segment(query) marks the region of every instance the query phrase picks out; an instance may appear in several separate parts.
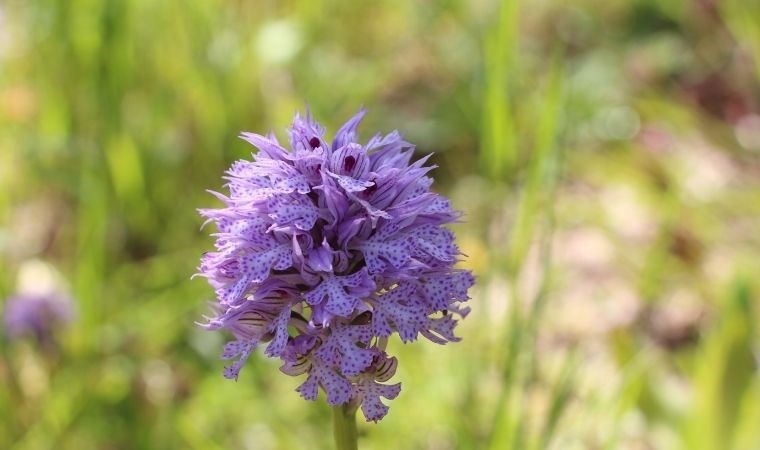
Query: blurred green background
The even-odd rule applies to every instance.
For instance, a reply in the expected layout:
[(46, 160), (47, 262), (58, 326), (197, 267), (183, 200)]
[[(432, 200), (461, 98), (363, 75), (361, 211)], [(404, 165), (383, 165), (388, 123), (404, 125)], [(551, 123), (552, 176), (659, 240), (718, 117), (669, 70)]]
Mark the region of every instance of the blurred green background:
[(760, 4), (756, 0), (515, 1), (339, 1), (3, 0), (0, 4), (0, 297), (20, 290), (18, 277), (31, 264), (57, 271), (78, 303), (79, 319), (60, 333), (58, 350), (38, 348), (32, 340), (0, 341), (0, 449), (331, 449), (330, 411), (324, 402), (304, 403), (293, 390), (301, 381), (279, 374), (276, 363), (255, 355), (236, 383), (223, 379), (219, 355), (225, 336), (194, 327), (214, 293), (202, 279), (190, 280), (201, 254), (213, 244), (194, 209), (219, 205), (204, 189), (220, 189), (222, 173), (233, 160), (249, 157), (252, 148), (235, 137), (242, 130), (283, 134), (294, 112), (308, 106), (333, 131), (362, 104), (370, 109), (361, 137), (398, 128), (423, 154), (434, 151), (436, 189), (450, 196), (467, 219), (454, 230), (479, 282), (472, 292), (472, 313), (459, 329), (463, 342), (443, 348), (427, 342), (390, 345), (401, 361), (396, 378), (404, 390), (380, 425), (360, 423), (361, 449), (760, 449), (760, 306)]

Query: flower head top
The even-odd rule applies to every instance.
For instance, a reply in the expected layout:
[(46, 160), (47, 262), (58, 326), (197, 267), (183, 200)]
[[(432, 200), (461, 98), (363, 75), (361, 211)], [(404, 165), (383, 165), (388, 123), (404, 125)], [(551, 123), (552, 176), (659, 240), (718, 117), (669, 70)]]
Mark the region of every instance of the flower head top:
[(451, 231), (442, 226), (458, 218), (447, 199), (430, 191), (427, 157), (412, 163), (413, 147), (396, 132), (376, 136), (363, 145), (357, 142), (356, 129), (366, 111), (362, 110), (339, 129), (332, 142), (325, 140), (325, 129), (310, 117), (296, 116), (289, 131), (290, 151), (281, 146), (275, 137), (244, 133), (240, 136), (259, 149), (253, 161), (236, 161), (227, 172), (229, 195), (214, 193), (226, 207), (200, 210), (200, 214), (217, 225), (215, 250), (203, 255), (199, 271), (217, 291), (217, 314), (203, 325), (209, 330), (228, 329), (236, 338), (225, 346), (222, 358), (236, 360), (225, 369), (225, 377), (235, 379), (255, 347), (266, 343), (265, 355), (283, 360), (281, 371), (292, 376), (306, 374), (306, 380), (296, 389), (305, 399), (315, 400), (321, 387), (329, 404), (359, 403), (367, 421), (379, 421), (389, 410), (379, 398), (394, 399), (401, 386), (382, 384), (393, 376), (398, 361), (385, 353), (386, 339), (396, 332), (405, 343), (421, 336), (440, 344), (458, 340), (453, 333), (457, 316), (464, 317), (470, 309), (463, 305), (474, 279), (469, 272), (452, 268), (460, 254)]

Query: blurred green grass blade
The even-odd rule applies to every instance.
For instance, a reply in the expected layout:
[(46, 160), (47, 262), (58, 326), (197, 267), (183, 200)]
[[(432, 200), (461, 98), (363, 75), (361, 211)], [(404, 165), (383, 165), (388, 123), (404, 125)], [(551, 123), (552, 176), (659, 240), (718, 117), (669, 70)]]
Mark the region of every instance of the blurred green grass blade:
[[(650, 382), (649, 368), (653, 363), (651, 356), (651, 349), (637, 347), (630, 335), (620, 333), (614, 340), (618, 359), (621, 363), (621, 379), (620, 388), (609, 404), (609, 411), (613, 416), (611, 423), (611, 435), (605, 437), (604, 449), (611, 450), (619, 448), (622, 431), (622, 422), (624, 415), (637, 406)], [(638, 352), (633, 352), (638, 348)]]
[[(108, 187), (100, 175), (93, 169), (82, 170), (80, 190), (80, 210), (77, 215), (78, 220), (77, 235), (76, 269), (74, 281), (75, 293), (79, 302), (83, 321), (87, 326), (82, 330), (91, 330), (94, 325), (102, 320), (103, 307), (102, 284), (105, 277), (107, 238), (108, 215), (109, 201), (107, 192)], [(86, 339), (85, 335), (79, 337)]]
[(543, 427), (540, 433), (537, 449), (543, 450), (548, 449), (557, 430), (557, 426), (570, 401), (580, 361), (578, 352), (573, 348), (566, 357), (558, 380), (552, 392), (550, 404)]
[(760, 79), (760, 1), (756, 0), (727, 0), (718, 3), (721, 16), (736, 39), (749, 50), (754, 60), (755, 72), (757, 79)]
[(563, 92), (563, 74), (560, 58), (555, 58), (548, 77), (546, 90), (541, 103), (542, 107), (534, 138), (535, 145), (520, 199), (517, 212), (517, 216), (510, 240), (510, 253), (508, 269), (513, 279), (520, 270), (535, 235), (537, 218), (541, 212), (546, 211), (550, 208), (551, 195), (556, 181), (558, 156), (557, 134), (561, 111)]
[(747, 279), (739, 278), (734, 283), (728, 296), (721, 305), (719, 320), (714, 330), (709, 334), (705, 343), (702, 355), (698, 358), (694, 381), (695, 401), (693, 412), (688, 419), (685, 439), (686, 448), (698, 450), (719, 450), (731, 448), (740, 411), (745, 396), (752, 392), (750, 388), (753, 380), (757, 375), (757, 368), (753, 353), (753, 310), (751, 286)]
[(760, 433), (758, 433), (758, 424), (760, 424), (760, 375), (756, 374), (751, 387), (747, 389), (746, 393), (743, 398), (735, 428), (735, 435), (733, 440), (735, 450), (754, 450), (760, 448)]
[(115, 192), (120, 201), (127, 203), (134, 203), (133, 207), (139, 207), (140, 201), (145, 199), (145, 178), (143, 173), (140, 153), (133, 140), (128, 135), (122, 134), (112, 138), (106, 148), (106, 158)]
[(500, 400), (503, 402), (502, 412), (489, 438), (488, 445), (488, 450), (499, 450), (512, 449), (517, 448), (513, 445), (520, 440), (520, 431), (521, 392), (514, 390), (510, 390), (507, 395)]
[[(543, 107), (538, 122), (540, 126), (534, 141), (536, 145), (534, 157), (528, 170), (528, 179), (523, 189), (518, 215), (518, 223), (515, 227), (512, 240), (513, 257), (508, 270), (511, 293), (511, 305), (508, 323), (508, 333), (502, 379), (502, 392), (499, 399), (489, 442), (491, 448), (524, 448), (528, 438), (528, 425), (521, 406), (524, 401), (525, 387), (534, 375), (535, 349), (535, 335), (542, 304), (548, 289), (550, 265), (550, 246), (553, 222), (551, 201), (558, 173), (558, 157), (556, 139), (562, 93), (560, 64), (554, 63), (548, 79), (548, 84), (542, 103)], [(547, 219), (546, 236), (542, 246), (542, 259), (543, 276), (539, 290), (532, 302), (533, 307), (527, 314), (523, 312), (519, 291), (516, 287), (520, 264), (514, 256), (516, 239), (520, 236), (531, 241), (537, 231), (538, 217), (543, 214)], [(521, 252), (523, 259), (528, 246), (521, 241), (521, 245), (517, 252)]]
[(519, 5), (519, 0), (503, 0), (500, 4), (496, 24), (486, 35), (483, 42), (484, 62), (484, 84), (482, 108), (481, 151), (481, 166), (488, 175), (495, 179), (500, 179), (513, 172), (518, 160), (516, 127), (510, 99), (510, 77), (517, 46), (517, 29)]
[(81, 400), (87, 384), (78, 382), (81, 377), (89, 377), (90, 373), (82, 373), (71, 366), (54, 381), (57, 385), (48, 392), (44, 402), (45, 406), (37, 420), (26, 432), (13, 448), (20, 450), (25, 449), (56, 448), (62, 437), (86, 405)]
[[(519, 368), (518, 361), (522, 351), (523, 334), (523, 315), (518, 302), (513, 301), (510, 308), (507, 330), (507, 336), (505, 348), (505, 358), (502, 364), (501, 389), (488, 440), (490, 449), (507, 448), (507, 442), (511, 442), (514, 438), (516, 423), (515, 411), (520, 411), (515, 406), (520, 391), (515, 388), (519, 381)], [(512, 297), (516, 298), (516, 290), (512, 288)]]

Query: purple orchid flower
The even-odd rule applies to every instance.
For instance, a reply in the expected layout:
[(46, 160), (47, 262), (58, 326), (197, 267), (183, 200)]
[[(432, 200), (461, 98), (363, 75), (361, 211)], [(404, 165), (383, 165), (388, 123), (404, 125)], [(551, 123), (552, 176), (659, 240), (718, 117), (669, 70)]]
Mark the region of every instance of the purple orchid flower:
[(236, 338), (225, 346), (222, 358), (237, 360), (223, 372), (226, 378), (237, 379), (243, 365), (257, 346), (266, 343), (265, 355), (283, 360), (281, 371), (291, 376), (308, 375), (297, 391), (307, 400), (315, 400), (321, 387), (331, 406), (352, 402), (361, 408), (368, 421), (380, 421), (389, 409), (380, 399), (393, 399), (400, 393), (400, 384), (383, 384), (394, 375), (398, 360), (385, 352), (388, 337), (397, 332), (404, 343), (421, 336), (440, 344), (460, 340), (453, 334), (456, 318), (467, 316), (468, 289), (475, 283), (471, 272), (453, 268), (461, 254), (455, 244), (453, 233), (443, 226), (459, 219), (447, 199), (429, 190), (433, 180), (426, 174), (435, 167), (425, 165), (427, 157), (412, 163), (414, 148), (395, 131), (385, 136), (376, 135), (365, 146), (357, 142), (356, 130), (365, 113), (363, 109), (340, 128), (331, 143), (325, 140), (325, 129), (310, 117), (297, 115), (289, 131), (290, 151), (281, 146), (275, 137), (244, 133), (240, 137), (260, 149), (251, 161), (236, 161), (226, 173), (228, 195), (211, 192), (226, 205), (220, 209), (202, 209), (199, 214), (217, 225), (215, 251), (204, 254), (198, 271), (215, 288), (217, 314), (202, 325), (209, 330), (227, 329)]
[(59, 292), (48, 292), (50, 293), (18, 294), (10, 297), (5, 304), (4, 318), (7, 336), (14, 339), (27, 335), (33, 337), (41, 344), (49, 345), (54, 342), (53, 334), (56, 329), (72, 321), (75, 316), (75, 309), (73, 300), (68, 296)]

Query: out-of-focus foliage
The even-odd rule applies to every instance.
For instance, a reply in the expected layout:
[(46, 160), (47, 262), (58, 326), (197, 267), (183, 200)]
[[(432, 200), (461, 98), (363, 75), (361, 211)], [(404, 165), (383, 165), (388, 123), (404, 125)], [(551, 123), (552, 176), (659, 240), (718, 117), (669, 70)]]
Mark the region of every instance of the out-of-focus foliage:
[(435, 151), (437, 184), (467, 216), (455, 229), (479, 284), (473, 291), (473, 313), (461, 326), (462, 343), (450, 346), (390, 344), (403, 362), (396, 377), (405, 387), (381, 425), (360, 425), (362, 449), (760, 449), (759, 305), (760, 271), (760, 8), (755, 0), (530, 2), (482, 0), (346, 2), (324, 1), (6, 0), (0, 4), (0, 293), (5, 299), (20, 288), (17, 276), (31, 260), (43, 260), (62, 274), (78, 304), (78, 320), (58, 336), (58, 346), (39, 348), (32, 340), (0, 341), (0, 449), (331, 448), (329, 412), (324, 402), (305, 403), (293, 390), (299, 381), (282, 376), (265, 358), (255, 357), (237, 384), (222, 378), (221, 337), (194, 327), (212, 293), (203, 280), (189, 281), (201, 253), (212, 245), (194, 209), (218, 204), (204, 189), (221, 187), (220, 175), (233, 160), (250, 155), (251, 147), (235, 138), (240, 130), (282, 132), (293, 112), (307, 105), (322, 120), (334, 128), (363, 104), (371, 109), (363, 130), (401, 130), (423, 153)]

